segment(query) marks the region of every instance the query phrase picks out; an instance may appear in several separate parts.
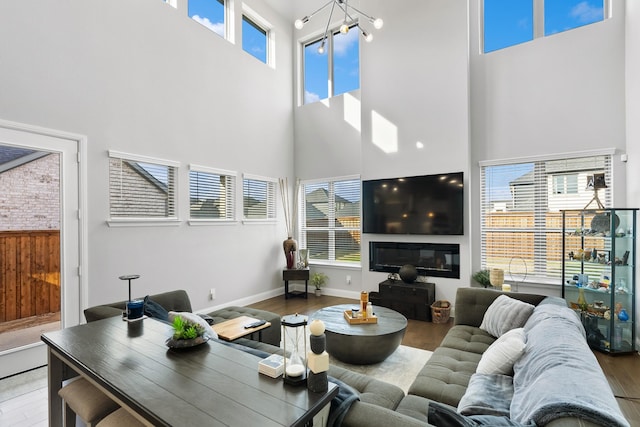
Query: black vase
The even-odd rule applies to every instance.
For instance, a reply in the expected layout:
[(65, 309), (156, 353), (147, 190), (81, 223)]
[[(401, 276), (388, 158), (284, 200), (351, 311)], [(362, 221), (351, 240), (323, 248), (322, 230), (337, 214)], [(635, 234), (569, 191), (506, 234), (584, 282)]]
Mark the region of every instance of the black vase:
[(399, 275), (402, 280), (406, 283), (413, 283), (417, 278), (417, 270), (415, 266), (407, 264), (402, 266), (399, 271)]

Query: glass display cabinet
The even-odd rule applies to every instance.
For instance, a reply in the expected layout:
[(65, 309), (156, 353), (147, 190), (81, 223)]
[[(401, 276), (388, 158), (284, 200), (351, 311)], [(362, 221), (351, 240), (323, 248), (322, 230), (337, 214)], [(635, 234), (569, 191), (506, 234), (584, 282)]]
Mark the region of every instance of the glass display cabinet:
[(562, 210), (563, 233), (562, 244), (562, 295), (570, 307), (578, 312), (585, 328), (589, 345), (593, 348), (611, 354), (634, 352), (635, 334), (635, 296), (636, 222), (637, 209), (612, 209)]

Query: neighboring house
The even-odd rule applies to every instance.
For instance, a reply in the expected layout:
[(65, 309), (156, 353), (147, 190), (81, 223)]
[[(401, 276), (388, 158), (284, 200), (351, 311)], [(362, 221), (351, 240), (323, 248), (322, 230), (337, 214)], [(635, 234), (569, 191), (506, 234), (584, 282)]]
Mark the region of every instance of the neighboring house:
[(0, 231), (49, 230), (59, 230), (60, 226), (59, 214), (60, 208), (60, 202), (59, 155), (14, 147), (0, 146), (0, 222)]

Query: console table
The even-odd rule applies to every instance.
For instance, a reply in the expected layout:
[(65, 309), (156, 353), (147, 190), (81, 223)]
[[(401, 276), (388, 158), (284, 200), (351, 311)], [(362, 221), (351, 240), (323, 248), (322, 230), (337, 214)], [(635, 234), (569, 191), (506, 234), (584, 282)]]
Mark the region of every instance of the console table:
[(393, 309), (401, 313), (408, 318), (418, 320), (431, 321), (431, 306), (435, 300), (435, 284), (422, 282), (406, 283), (400, 280), (393, 280), (389, 279), (379, 283), (379, 291), (377, 295), (373, 294), (370, 298), (374, 304)]
[[(308, 282), (310, 275), (310, 271), (307, 267), (306, 269), (283, 269), (283, 278), (285, 285), (285, 299), (298, 296), (307, 299)], [(289, 281), (296, 281), (305, 281), (305, 288), (304, 292), (298, 291), (293, 291), (289, 292)]]
[(259, 357), (214, 340), (188, 350), (169, 350), (163, 342), (172, 334), (171, 326), (150, 318), (131, 323), (122, 321), (118, 316), (43, 334), (41, 339), (48, 345), (48, 361), (49, 427), (63, 427), (62, 402), (58, 394), (64, 380), (81, 375), (147, 426), (200, 426), (223, 425), (280, 426), (307, 426), (338, 392), (338, 385), (330, 382), (326, 393), (312, 393), (305, 388), (284, 384), (281, 378), (274, 379), (258, 373)]

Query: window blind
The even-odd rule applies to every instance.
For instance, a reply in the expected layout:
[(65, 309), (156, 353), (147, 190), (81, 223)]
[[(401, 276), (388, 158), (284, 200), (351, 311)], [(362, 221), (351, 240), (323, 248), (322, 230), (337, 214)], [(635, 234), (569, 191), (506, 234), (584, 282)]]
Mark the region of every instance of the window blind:
[(244, 219), (253, 220), (271, 220), (276, 218), (276, 200), (277, 188), (276, 181), (268, 178), (262, 178), (245, 175), (243, 178), (243, 215)]
[(109, 160), (109, 186), (110, 214), (111, 218), (176, 218), (176, 167), (172, 165), (157, 163), (151, 161), (141, 161), (130, 158), (112, 156)]
[(611, 155), (594, 156), (481, 166), (481, 268), (504, 268), (506, 279), (521, 280), (526, 277), (561, 283), (562, 239), (562, 209), (582, 209), (591, 203), (590, 208), (597, 208), (594, 189), (588, 187), (589, 180), (595, 174), (604, 173), (607, 187), (598, 191), (598, 197), (605, 206), (612, 206)]
[(348, 263), (359, 264), (361, 259), (361, 187), (360, 178), (356, 179), (344, 179), (308, 182), (302, 182), (300, 190), (302, 195), (299, 208), (301, 219), (299, 243), (301, 247), (309, 249), (309, 259), (332, 263)]
[(189, 174), (190, 206), (190, 218), (195, 219), (230, 220), (235, 220), (235, 206), (236, 174), (232, 172), (219, 171), (214, 169), (209, 169), (192, 165)]

